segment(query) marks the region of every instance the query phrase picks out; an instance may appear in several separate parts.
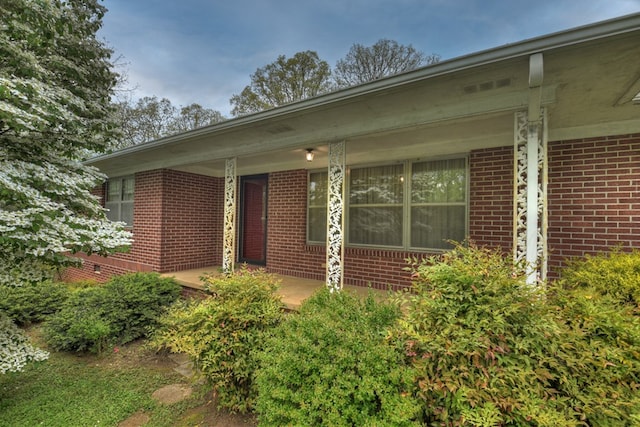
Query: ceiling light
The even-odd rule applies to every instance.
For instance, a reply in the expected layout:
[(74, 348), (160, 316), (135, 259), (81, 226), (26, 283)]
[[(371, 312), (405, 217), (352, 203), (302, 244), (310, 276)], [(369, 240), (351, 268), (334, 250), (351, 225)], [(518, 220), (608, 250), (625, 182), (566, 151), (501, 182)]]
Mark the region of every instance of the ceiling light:
[(315, 153), (314, 152), (312, 148), (308, 148), (310, 149), (306, 149), (306, 158), (307, 162), (309, 162), (313, 161)]

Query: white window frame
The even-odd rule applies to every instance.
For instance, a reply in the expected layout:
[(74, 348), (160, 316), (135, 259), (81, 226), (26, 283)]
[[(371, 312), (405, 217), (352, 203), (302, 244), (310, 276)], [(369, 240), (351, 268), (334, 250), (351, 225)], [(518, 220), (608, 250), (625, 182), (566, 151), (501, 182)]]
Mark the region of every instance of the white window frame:
[[(431, 161), (458, 159), (465, 159), (465, 202), (451, 202), (450, 205), (464, 206), (465, 214), (464, 237), (468, 237), (469, 229), (470, 191), (470, 177), (469, 156), (465, 154), (454, 155), (428, 158), (413, 159), (396, 162), (374, 163), (354, 166), (347, 169), (345, 208), (345, 239), (347, 247), (360, 247), (382, 249), (433, 252), (440, 252), (448, 250), (441, 248), (417, 247), (411, 245), (411, 223), (412, 197), (412, 188), (413, 164)], [(352, 244), (349, 237), (350, 211), (350, 175), (352, 169), (397, 165), (399, 163), (403, 164), (404, 175), (402, 227), (402, 246), (387, 246), (372, 244)], [(312, 174), (321, 173), (327, 173), (325, 169), (308, 170), (307, 189), (307, 218), (306, 241), (308, 245), (322, 245), (327, 243), (309, 240), (309, 214), (310, 210), (309, 189)]]
[[(107, 214), (108, 218), (113, 221), (119, 221), (124, 222), (129, 227), (133, 227), (133, 215), (135, 196), (135, 179), (133, 175), (117, 177), (107, 179), (105, 187), (105, 194), (104, 198), (105, 202), (105, 206), (109, 211)], [(129, 180), (132, 180), (134, 189), (131, 200), (124, 200), (125, 181)], [(120, 182), (120, 191), (117, 200), (110, 199), (110, 185), (114, 182)], [(131, 212), (131, 220), (130, 222), (123, 219), (123, 206), (130, 206)]]

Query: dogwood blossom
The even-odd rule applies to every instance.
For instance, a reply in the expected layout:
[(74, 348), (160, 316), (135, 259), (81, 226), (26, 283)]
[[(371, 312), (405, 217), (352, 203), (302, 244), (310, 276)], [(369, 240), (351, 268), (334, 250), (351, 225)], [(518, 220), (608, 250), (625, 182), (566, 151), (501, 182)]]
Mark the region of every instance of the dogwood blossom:
[(0, 313), (0, 375), (9, 372), (14, 372), (22, 370), (28, 361), (39, 361), (46, 360), (49, 355), (46, 351), (40, 350), (31, 345), (28, 340), (24, 335), (13, 323), (10, 319)]
[[(103, 153), (118, 134), (113, 117), (113, 107), (110, 101), (117, 75), (112, 72), (111, 51), (95, 37), (106, 9), (95, 0), (14, 0), (0, 3), (0, 134), (0, 286), (18, 286), (26, 282), (41, 281), (65, 267), (78, 264), (79, 260), (68, 255), (79, 252), (106, 254), (125, 249), (131, 242), (131, 236), (122, 223), (110, 222), (92, 191), (106, 179), (99, 171), (82, 163), (82, 157), (86, 152)], [(27, 361), (44, 359), (47, 354), (31, 347), (17, 328), (0, 312), (0, 373), (21, 369)]]

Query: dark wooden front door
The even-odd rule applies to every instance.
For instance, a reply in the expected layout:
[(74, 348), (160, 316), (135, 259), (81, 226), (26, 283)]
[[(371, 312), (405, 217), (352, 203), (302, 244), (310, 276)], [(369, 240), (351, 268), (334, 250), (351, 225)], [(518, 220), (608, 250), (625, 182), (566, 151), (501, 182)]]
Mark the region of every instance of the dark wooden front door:
[(241, 178), (241, 191), (240, 246), (240, 262), (244, 262), (252, 264), (266, 265), (267, 217), (267, 211), (268, 175), (259, 175), (257, 176), (249, 176)]

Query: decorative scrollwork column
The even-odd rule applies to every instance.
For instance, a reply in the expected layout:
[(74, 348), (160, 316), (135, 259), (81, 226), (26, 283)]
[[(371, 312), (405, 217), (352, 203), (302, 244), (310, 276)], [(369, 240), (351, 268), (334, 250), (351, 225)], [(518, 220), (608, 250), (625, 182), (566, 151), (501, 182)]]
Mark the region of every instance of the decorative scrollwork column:
[(345, 160), (345, 142), (329, 143), (328, 188), (327, 224), (326, 279), (330, 292), (337, 292), (341, 290), (343, 286), (344, 238), (345, 184), (346, 171)]
[(542, 109), (540, 122), (529, 122), (527, 112), (519, 112), (515, 113), (514, 150), (514, 187), (513, 240), (514, 262), (519, 265), (524, 265), (528, 273), (528, 282), (534, 285), (538, 280), (546, 278), (547, 266), (547, 183), (548, 179), (547, 148), (546, 110)]
[(222, 270), (226, 275), (234, 271), (236, 229), (235, 221), (236, 205), (236, 158), (226, 159), (225, 166), (224, 210), (223, 241), (223, 251)]

